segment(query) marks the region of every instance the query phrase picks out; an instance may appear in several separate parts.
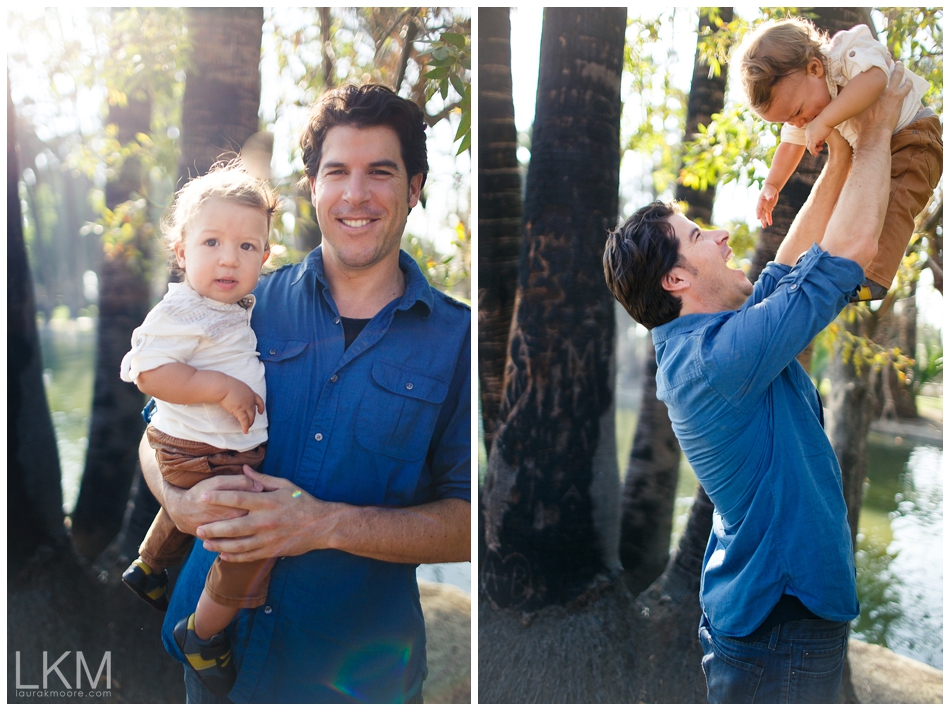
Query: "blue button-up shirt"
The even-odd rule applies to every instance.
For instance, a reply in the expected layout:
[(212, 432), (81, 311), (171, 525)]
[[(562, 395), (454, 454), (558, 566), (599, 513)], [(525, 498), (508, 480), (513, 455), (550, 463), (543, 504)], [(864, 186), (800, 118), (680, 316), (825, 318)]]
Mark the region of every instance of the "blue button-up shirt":
[(761, 624), (784, 592), (798, 597), (814, 614), (830, 620), (847, 621), (859, 614), (852, 543), (838, 462), (823, 428), (822, 406), (817, 390), (795, 356), (839, 313), (863, 278), (862, 269), (853, 261), (828, 255), (814, 245), (794, 268), (772, 263), (763, 270), (748, 301), (738, 311), (685, 315), (652, 330), (658, 364), (657, 395), (667, 405), (674, 431), (699, 480), (715, 506), (712, 529), (705, 556), (701, 586), (701, 605), (715, 632), (732, 637), (748, 635)]
[[(343, 327), (324, 275), (320, 248), (298, 265), (287, 266), (260, 280), (252, 321), (266, 373), (269, 444), (262, 472), (289, 480), (319, 499), (356, 505), (407, 507), (448, 498), (470, 499), (471, 476), (470, 361), (470, 308), (432, 289), (410, 256), (401, 251), (399, 264), (406, 277), (406, 293), (379, 311), (345, 352)], [(276, 561), (264, 607), (242, 611), (230, 631), (240, 674), (229, 698), (237, 702), (398, 702), (417, 695), (426, 674), (425, 631), (414, 565), (384, 562), (333, 550), (320, 550)], [(199, 541), (178, 579), (162, 633), (167, 650), (184, 662), (171, 634), (175, 622), (193, 612), (215, 554), (204, 550)]]

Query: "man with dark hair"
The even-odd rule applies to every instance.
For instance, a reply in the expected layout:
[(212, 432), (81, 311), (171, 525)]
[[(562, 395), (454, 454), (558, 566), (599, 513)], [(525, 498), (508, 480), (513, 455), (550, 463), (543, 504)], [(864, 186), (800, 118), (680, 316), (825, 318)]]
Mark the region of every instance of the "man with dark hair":
[(236, 702), (421, 702), (426, 671), (425, 631), (415, 574), (416, 564), (470, 559), (470, 309), (431, 288), (413, 260), (398, 248), (409, 212), (417, 203), (428, 170), (422, 111), (380, 85), (332, 89), (315, 105), (301, 141), (308, 180), (324, 242), (303, 261), (261, 279), (251, 320), (265, 367), (269, 443), (261, 474), (245, 467), (246, 476), (217, 477), (186, 491), (162, 481), (147, 446), (141, 452), (146, 480), (178, 527), (201, 538), (177, 582), (163, 632), (167, 649), (184, 663), (188, 701), (223, 702), (203, 687), (197, 674), (204, 663), (230, 664), (221, 654), (214, 660), (184, 660), (171, 637), (171, 624), (193, 605), (216, 554), (229, 562), (276, 558), (265, 605), (241, 612), (230, 630), (237, 680), (228, 698)]
[(693, 469), (716, 508), (702, 573), (700, 638), (710, 703), (834, 703), (840, 686), (849, 621), (858, 614), (853, 553), (839, 466), (824, 430), (820, 395), (795, 357), (836, 316), (863, 281), (863, 269), (874, 257), (888, 200), (890, 136), (909, 86), (898, 68), (881, 98), (857, 118), (864, 126), (854, 153), (836, 131), (829, 138), (830, 158), (777, 253), (753, 287), (741, 270), (729, 268), (728, 232), (704, 230), (671, 207), (655, 203), (640, 210), (608, 238), (604, 259), (606, 280), (612, 292), (634, 318), (651, 329), (657, 357), (657, 397), (667, 405), (673, 428)]

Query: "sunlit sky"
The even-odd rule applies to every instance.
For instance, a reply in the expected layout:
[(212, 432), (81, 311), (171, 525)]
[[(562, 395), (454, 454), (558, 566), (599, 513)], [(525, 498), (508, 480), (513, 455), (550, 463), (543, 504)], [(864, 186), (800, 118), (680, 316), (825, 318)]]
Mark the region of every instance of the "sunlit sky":
[[(516, 128), (520, 131), (527, 131), (533, 123), (537, 85), (543, 8), (532, 6), (511, 8), (512, 35), (516, 40), (511, 42), (513, 92)], [(713, 217), (714, 223), (745, 222), (752, 226), (756, 224), (754, 208), (759, 191), (734, 184), (719, 185)], [(687, 9), (676, 23), (673, 45), (679, 60), (673, 67), (673, 77), (677, 85), (685, 91), (689, 90), (695, 46), (695, 18)], [(627, 155), (621, 161), (621, 213), (625, 218), (651, 197), (629, 186), (640, 183), (642, 169), (636, 156)], [(924, 269), (919, 282), (917, 299), (920, 319), (942, 327), (944, 319), (942, 295), (933, 288), (932, 273)], [(746, 18), (756, 17), (759, 6), (733, 6), (737, 15)], [(629, 8), (628, 17), (643, 15), (641, 8)], [(727, 100), (734, 97), (731, 87), (727, 87)], [(519, 157), (528, 159), (524, 151)]]

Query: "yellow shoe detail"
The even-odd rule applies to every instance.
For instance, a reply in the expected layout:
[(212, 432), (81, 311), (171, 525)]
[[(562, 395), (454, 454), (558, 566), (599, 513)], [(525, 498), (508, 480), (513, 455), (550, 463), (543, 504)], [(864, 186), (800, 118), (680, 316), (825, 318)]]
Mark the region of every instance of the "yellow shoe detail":
[(187, 629), (190, 630), (194, 631), (195, 629), (195, 615), (193, 612), (188, 619), (187, 625)]
[(146, 595), (151, 599), (156, 600), (161, 597), (165, 594), (166, 589), (165, 587), (161, 587), (155, 589), (150, 592), (147, 592)]
[(871, 291), (869, 287), (864, 284), (859, 290), (856, 299), (862, 301), (871, 300), (872, 296)]
[(149, 565), (139, 558), (133, 563), (139, 568), (147, 575), (151, 575), (153, 571)]
[(198, 653), (185, 655), (191, 667), (196, 671), (202, 671), (216, 666), (216, 660), (206, 660)]

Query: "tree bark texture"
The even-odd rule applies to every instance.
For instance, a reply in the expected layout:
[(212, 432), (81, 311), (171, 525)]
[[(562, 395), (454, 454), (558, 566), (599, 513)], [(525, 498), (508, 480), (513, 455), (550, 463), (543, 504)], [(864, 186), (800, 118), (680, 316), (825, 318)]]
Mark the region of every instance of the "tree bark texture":
[(8, 76), (7, 89), (7, 214), (8, 227), (7, 256), (7, 530), (8, 576), (14, 577), (41, 545), (63, 545), (66, 539), (62, 508), (61, 475), (54, 430), (47, 403), (42, 379), (43, 364), (36, 324), (36, 309), (24, 237), (20, 200), (18, 194), (19, 166), (15, 129), (16, 123)]
[[(94, 385), (88, 450), (80, 491), (72, 518), (72, 535), (77, 551), (90, 561), (103, 551), (121, 527), (131, 486), (136, 470), (138, 444), (145, 426), (140, 413), (145, 400), (135, 384), (122, 382), (118, 376), (119, 363), (130, 347), (132, 331), (142, 323), (148, 311), (150, 298), (147, 278), (144, 272), (144, 256), (151, 253), (151, 230), (136, 236), (131, 249), (121, 249), (104, 259), (99, 271), (99, 311)], [(110, 107), (109, 121), (118, 126), (118, 137), (121, 143), (130, 142), (137, 133), (149, 133), (152, 102), (131, 97), (126, 107)], [(111, 209), (132, 198), (134, 193), (141, 192), (144, 178), (142, 166), (137, 159), (131, 158), (124, 162), (118, 174), (106, 184), (106, 205)]]
[(521, 178), (516, 154), (517, 145), (512, 88), (509, 8), (479, 8), (478, 97), (479, 106), (478, 233), (479, 282), (478, 289), (478, 353), (481, 407), (486, 450), (490, 454), (503, 393), (508, 340), (514, 306), (523, 210)]
[(669, 561), (669, 548), (681, 450), (672, 428), (666, 406), (656, 398), (656, 381), (657, 363), (652, 341), (648, 352), (636, 432), (624, 482), (622, 502), (620, 557), (627, 586), (636, 595), (657, 579)]
[[(710, 77), (709, 68), (701, 59), (698, 45), (694, 58), (694, 66), (687, 108), (685, 139), (690, 140), (694, 138), (700, 125), (708, 126), (712, 115), (721, 112), (724, 106), (724, 95), (728, 72), (728, 64), (722, 63), (720, 75)], [(691, 219), (707, 225), (712, 225), (712, 211), (716, 193), (716, 187), (714, 183), (705, 190), (694, 190), (677, 182), (675, 196), (676, 201), (685, 201), (688, 205), (687, 216)], [(708, 28), (714, 29), (705, 8), (700, 8), (699, 27), (699, 37)], [(733, 9), (729, 7), (718, 8), (722, 21), (727, 23), (733, 20)]]
[(246, 140), (258, 130), (261, 81), (260, 62), (263, 16), (263, 8), (228, 8), (206, 7), (187, 9), (186, 20), (193, 50), (193, 69), (187, 74), (182, 113), (182, 152), (179, 170), (179, 187), (191, 178), (206, 173), (223, 152), (239, 153)]
[(495, 606), (530, 610), (575, 599), (589, 589), (597, 576), (617, 568), (618, 488), (612, 402), (613, 300), (603, 282), (602, 256), (606, 233), (616, 223), (618, 200), (620, 91), (626, 10), (605, 8), (566, 9), (550, 8), (545, 11), (532, 160), (527, 179), (524, 232), (503, 402), (485, 483), (487, 553), (480, 580), (482, 591)]

